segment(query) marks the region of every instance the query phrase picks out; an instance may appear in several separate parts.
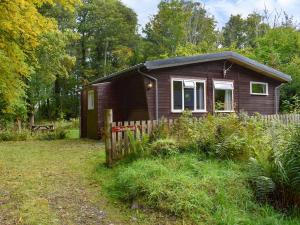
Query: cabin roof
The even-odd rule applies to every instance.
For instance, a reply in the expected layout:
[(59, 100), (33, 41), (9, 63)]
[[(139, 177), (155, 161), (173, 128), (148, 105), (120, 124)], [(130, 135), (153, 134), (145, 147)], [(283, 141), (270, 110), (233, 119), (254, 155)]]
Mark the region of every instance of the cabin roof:
[(125, 73), (130, 71), (137, 70), (143, 67), (149, 70), (153, 70), (172, 67), (180, 66), (199, 63), (215, 61), (222, 60), (227, 60), (257, 72), (264, 75), (284, 82), (288, 82), (292, 81), (292, 77), (288, 75), (256, 61), (246, 57), (234, 52), (228, 51), (223, 52), (207, 54), (198, 55), (194, 56), (180, 57), (158, 60), (151, 61), (147, 61), (144, 63), (136, 65), (127, 69), (110, 75), (106, 77), (100, 78), (92, 82), (91, 84), (99, 83), (109, 81)]

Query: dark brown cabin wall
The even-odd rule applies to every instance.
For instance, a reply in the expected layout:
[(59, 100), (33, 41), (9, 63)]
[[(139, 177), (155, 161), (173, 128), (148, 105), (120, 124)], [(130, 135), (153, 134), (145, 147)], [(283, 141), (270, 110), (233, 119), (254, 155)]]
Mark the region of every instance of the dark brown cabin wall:
[[(144, 77), (144, 83), (146, 92), (147, 108), (148, 106), (149, 119), (151, 120), (155, 120), (156, 118), (156, 82), (146, 77)], [(148, 86), (151, 82), (152, 86), (152, 88), (148, 88)]]
[(87, 91), (85, 90), (84, 89), (81, 93), (81, 97), (80, 114), (80, 137), (82, 138), (86, 138), (87, 136), (87, 100), (86, 95), (87, 97)]
[[(213, 79), (232, 80), (234, 83), (234, 107), (236, 112), (244, 111), (252, 114), (257, 112), (263, 114), (275, 114), (275, 87), (281, 83), (270, 78), (235, 64), (231, 68), (224, 79), (223, 75), (224, 61), (214, 61), (205, 63), (188, 65), (156, 70), (150, 71), (148, 73), (158, 79), (159, 111), (159, 117), (177, 118), (181, 113), (171, 113), (171, 78), (182, 78), (189, 79), (205, 78), (207, 81), (207, 87), (206, 91), (207, 97), (207, 110), (209, 113), (213, 113), (214, 102), (213, 97)], [(269, 86), (269, 96), (258, 96), (250, 95), (250, 81), (267, 82)], [(194, 116), (202, 116), (206, 113), (194, 113)], [(226, 62), (226, 67), (230, 66), (230, 62)], [(149, 111), (154, 110), (149, 108)]]
[(97, 100), (98, 108), (98, 113), (97, 117), (98, 117), (97, 121), (98, 125), (98, 136), (100, 139), (103, 133), (102, 127), (103, 128), (104, 126), (104, 110), (107, 109), (113, 109), (114, 112), (117, 112), (116, 107), (117, 104), (115, 94), (113, 90), (113, 84), (110, 82), (106, 82), (108, 83), (103, 83), (97, 84), (97, 88), (98, 102)]
[(146, 89), (143, 76), (135, 72), (132, 72), (115, 81), (113, 88), (115, 90), (117, 102), (117, 109), (115, 110), (118, 115), (116, 118), (114, 116), (115, 121), (141, 120), (145, 120), (149, 119), (148, 107), (147, 102)]
[[(254, 72), (247, 69), (239, 66), (240, 76), (240, 111), (245, 111), (250, 114), (259, 113), (268, 115), (269, 114), (276, 114), (276, 101), (275, 92), (276, 88), (281, 84), (280, 82)], [(268, 96), (259, 96), (250, 94), (250, 82), (252, 81), (263, 82), (268, 83), (269, 91)]]

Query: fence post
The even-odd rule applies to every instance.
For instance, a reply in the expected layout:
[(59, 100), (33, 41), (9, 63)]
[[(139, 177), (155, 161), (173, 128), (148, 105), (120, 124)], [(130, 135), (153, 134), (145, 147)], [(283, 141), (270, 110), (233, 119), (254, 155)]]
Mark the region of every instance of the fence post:
[(104, 133), (105, 141), (106, 159), (106, 163), (108, 167), (112, 167), (112, 150), (113, 152), (112, 145), (112, 137), (111, 126), (113, 119), (113, 113), (112, 109), (105, 109), (104, 112)]

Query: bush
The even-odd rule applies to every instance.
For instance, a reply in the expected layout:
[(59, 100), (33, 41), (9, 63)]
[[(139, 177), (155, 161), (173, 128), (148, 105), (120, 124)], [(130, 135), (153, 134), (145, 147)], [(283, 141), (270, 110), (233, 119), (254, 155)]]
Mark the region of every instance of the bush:
[(166, 158), (141, 159), (129, 165), (120, 165), (116, 168), (112, 182), (107, 188), (108, 192), (114, 197), (130, 204), (134, 203), (142, 208), (148, 208), (179, 217), (184, 219), (185, 224), (253, 224), (254, 219), (259, 224), (284, 224), (284, 221), (280, 221), (280, 217), (271, 208), (265, 207), (261, 207), (255, 203), (251, 190), (247, 185), (246, 178), (237, 164), (228, 161), (220, 162), (215, 160), (199, 161), (197, 155), (191, 154), (182, 154)]
[[(255, 157), (251, 159), (250, 166), (250, 181), (254, 188), (257, 198), (261, 201), (266, 201), (271, 203), (280, 208), (300, 207), (300, 129), (299, 127), (292, 131), (285, 128), (276, 133), (271, 133), (272, 136), (270, 146), (273, 146), (265, 151), (257, 152), (256, 153)], [(286, 134), (293, 132), (292, 137)]]
[(30, 138), (30, 132), (27, 130), (23, 130), (19, 132), (7, 130), (3, 131), (0, 131), (0, 141), (24, 141)]
[(161, 119), (161, 120), (153, 130), (151, 133), (150, 138), (150, 142), (152, 142), (159, 139), (164, 139), (169, 137), (170, 135), (170, 129), (167, 122), (166, 122), (164, 118)]
[(179, 151), (179, 149), (177, 143), (172, 139), (159, 139), (152, 143), (151, 143), (150, 147), (150, 151), (153, 155), (160, 156), (169, 156), (177, 154)]
[(56, 129), (55, 131), (51, 132), (36, 134), (36, 138), (40, 140), (59, 140), (66, 139), (67, 135), (67, 131), (63, 129)]
[(254, 149), (261, 149), (262, 144), (265, 140), (264, 129), (263, 124), (259, 122), (244, 116), (240, 119), (237, 115), (232, 114), (227, 116), (213, 116), (209, 115), (205, 118), (199, 119), (192, 118), (192, 114), (190, 112), (186, 112), (175, 122), (171, 136), (175, 139), (179, 146), (180, 150), (187, 152), (204, 152), (208, 155), (222, 159), (247, 160), (253, 153)]
[[(140, 139), (135, 137), (132, 131), (127, 131), (127, 133), (129, 141), (129, 151), (130, 153), (128, 157), (126, 158), (131, 159), (135, 159), (143, 157), (147, 155), (147, 147), (149, 142), (149, 138), (148, 135), (142, 135), (144, 136)], [(137, 136), (140, 136), (139, 130), (137, 130)]]

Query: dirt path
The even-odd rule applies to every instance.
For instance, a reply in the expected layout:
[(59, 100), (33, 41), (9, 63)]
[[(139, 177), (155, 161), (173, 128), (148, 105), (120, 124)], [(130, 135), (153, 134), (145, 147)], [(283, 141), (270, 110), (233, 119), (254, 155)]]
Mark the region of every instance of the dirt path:
[(92, 181), (89, 177), (95, 172), (95, 168), (103, 163), (104, 155), (100, 150), (104, 147), (96, 142), (90, 141), (66, 140), (64, 141), (42, 141), (0, 143), (0, 224), (6, 225), (11, 224), (42, 224), (40, 225), (53, 224), (79, 225), (108, 224), (129, 224), (133, 223), (131, 216), (123, 212), (103, 197), (99, 183)]

